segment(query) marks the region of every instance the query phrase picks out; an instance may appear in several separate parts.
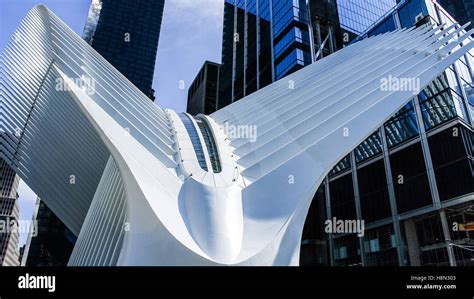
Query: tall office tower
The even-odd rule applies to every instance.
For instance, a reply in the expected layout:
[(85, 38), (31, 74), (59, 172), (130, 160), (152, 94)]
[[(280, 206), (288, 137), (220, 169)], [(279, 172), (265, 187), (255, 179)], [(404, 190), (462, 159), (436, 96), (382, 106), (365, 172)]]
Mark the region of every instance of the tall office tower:
[(474, 24), (474, 0), (461, 0), (463, 1), (455, 0), (438, 0), (438, 3), (452, 16), (461, 23), (466, 23), (470, 21), (471, 23), (471, 29)]
[(218, 108), (224, 107), (287, 75), (312, 63), (311, 48), (309, 33), (309, 14), (307, 5), (305, 0), (290, 1), (282, 0), (225, 0), (224, 15), (222, 59)]
[(298, 0), (294, 1), (278, 0), (225, 0), (224, 15), (222, 61), (219, 89), (219, 99), (218, 108), (222, 108), (239, 99), (340, 49), (351, 41), (381, 17), (396, 4), (395, 0), (368, 1), (360, 0), (346, 0), (342, 1), (330, 0)]
[(188, 91), (187, 113), (195, 116), (199, 114), (204, 114), (208, 115), (217, 110), (218, 93), (219, 75), (220, 64), (208, 61), (206, 61), (195, 78)]
[(0, 159), (0, 219), (1, 223), (0, 240), (0, 265), (5, 266), (19, 266), (19, 254), (18, 241), (19, 237), (18, 226), (19, 209), (18, 202), (18, 192), (19, 178), (11, 168), (7, 165), (3, 159)]
[(165, 0), (93, 0), (89, 12), (87, 22), (84, 28), (83, 37), (89, 44), (145, 94), (154, 100), (154, 92), (152, 85), (160, 31)]
[[(409, 78), (413, 83), (414, 96), (411, 101), (334, 167), (316, 193), (306, 221), (302, 239), (301, 264), (346, 265), (474, 265), (474, 232), (468, 230), (474, 222), (474, 150), (473, 51), (470, 51), (426, 87), (416, 87), (416, 78)], [(361, 36), (372, 36), (399, 28), (407, 28), (428, 23), (450, 26), (456, 21), (434, 0), (409, 0), (400, 3)], [(353, 234), (325, 234), (325, 221), (334, 218), (341, 220), (365, 220), (365, 234), (360, 238)], [(380, 63), (374, 62), (364, 66), (364, 70), (381, 67)], [(394, 73), (394, 78), (384, 78), (397, 85), (399, 79)], [(359, 8), (348, 15), (365, 15)], [(380, 1), (366, 1), (368, 12), (371, 4)], [(393, 85), (389, 90), (398, 88)]]

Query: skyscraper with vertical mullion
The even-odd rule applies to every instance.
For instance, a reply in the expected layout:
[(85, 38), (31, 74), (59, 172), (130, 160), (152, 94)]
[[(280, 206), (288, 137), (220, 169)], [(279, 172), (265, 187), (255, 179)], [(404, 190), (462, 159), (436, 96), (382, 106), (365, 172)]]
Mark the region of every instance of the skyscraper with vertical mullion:
[(147, 0), (143, 1), (125, 0), (92, 0), (87, 21), (84, 28), (83, 37), (89, 44), (145, 94), (154, 100), (152, 85), (159, 38), (165, 0)]
[(224, 107), (233, 102), (260, 89), (273, 82), (307, 65), (312, 63), (309, 30), (309, 16), (308, 7), (305, 0), (291, 1), (249, 0), (226, 0), (224, 8), (224, 24), (222, 58), (222, 65), (220, 83), (219, 108)]
[(272, 14), (273, 18), (272, 23), (274, 51), (273, 55), (275, 62), (275, 79), (277, 80), (312, 63), (309, 33), (309, 16), (308, 7), (305, 0), (299, 0), (295, 1), (272, 1)]

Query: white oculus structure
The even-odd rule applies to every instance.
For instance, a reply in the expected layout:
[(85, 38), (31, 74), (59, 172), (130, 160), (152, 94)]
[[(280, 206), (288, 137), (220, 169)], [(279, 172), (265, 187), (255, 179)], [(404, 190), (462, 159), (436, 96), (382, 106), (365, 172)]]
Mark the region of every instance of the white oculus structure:
[[(472, 48), (471, 33), (456, 25), (447, 28), (427, 26), (401, 30), (372, 37), (356, 43), (254, 93), (211, 115), (194, 117), (159, 108), (44, 6), (38, 5), (29, 12), (4, 50), (1, 62), (1, 157), (5, 160), (78, 238), (68, 265), (298, 265), (302, 230), (309, 207), (317, 188), (331, 168), (413, 97), (413, 91), (382, 91), (379, 84), (384, 77), (418, 78), (422, 88)], [(239, 133), (256, 132), (256, 138), (225, 132), (231, 129)]]

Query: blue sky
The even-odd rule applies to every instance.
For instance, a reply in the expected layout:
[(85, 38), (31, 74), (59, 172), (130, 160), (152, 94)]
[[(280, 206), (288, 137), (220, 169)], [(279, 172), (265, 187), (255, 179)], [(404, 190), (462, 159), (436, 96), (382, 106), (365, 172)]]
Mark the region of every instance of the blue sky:
[[(221, 58), (223, 4), (224, 0), (166, 0), (155, 70), (154, 86), (157, 104), (163, 108), (170, 108), (180, 112), (186, 110), (187, 90), (205, 60), (220, 62)], [(0, 0), (0, 52), (4, 48), (17, 26), (30, 9), (38, 4), (44, 4), (67, 24), (77, 33), (81, 36), (91, 0)], [(36, 195), (22, 182), (19, 189), (20, 201), (20, 219), (31, 219), (33, 212)], [(20, 246), (26, 241), (26, 235), (20, 235)], [(184, 89), (178, 88), (181, 80), (186, 84)]]

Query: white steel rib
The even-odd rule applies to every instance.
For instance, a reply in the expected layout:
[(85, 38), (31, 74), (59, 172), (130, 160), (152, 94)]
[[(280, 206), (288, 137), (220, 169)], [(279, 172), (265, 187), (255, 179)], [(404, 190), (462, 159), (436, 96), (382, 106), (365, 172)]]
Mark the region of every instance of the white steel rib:
[[(208, 116), (200, 115), (197, 119), (159, 108), (48, 9), (40, 4), (32, 9), (19, 26), (0, 58), (1, 140), (0, 155), (53, 211), (78, 237), (69, 265), (298, 265), (303, 225), (313, 196), (327, 173), (346, 155), (370, 135), (415, 95), (409, 90), (381, 90), (381, 79), (391, 77), (417, 79), (422, 89), (472, 48), (471, 32), (464, 32), (466, 25), (436, 28), (425, 26), (386, 33), (357, 42)], [(231, 134), (231, 130), (248, 135)], [(257, 134), (249, 139), (249, 132)]]

